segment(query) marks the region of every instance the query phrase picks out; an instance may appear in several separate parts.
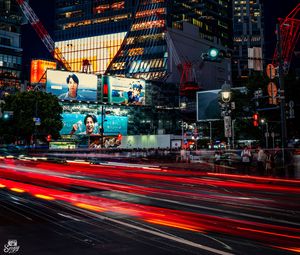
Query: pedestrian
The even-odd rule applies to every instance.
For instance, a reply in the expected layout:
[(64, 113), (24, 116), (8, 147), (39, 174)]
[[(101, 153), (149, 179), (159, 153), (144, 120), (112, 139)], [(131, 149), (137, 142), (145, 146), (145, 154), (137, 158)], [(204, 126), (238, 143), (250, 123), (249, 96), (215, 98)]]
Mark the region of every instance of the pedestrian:
[(248, 146), (245, 146), (241, 154), (242, 161), (243, 167), (243, 171), (245, 174), (249, 174), (250, 170), (251, 159), (252, 155), (250, 150)]
[(273, 176), (274, 160), (273, 154), (268, 151), (266, 151), (266, 161), (265, 168), (267, 177), (268, 176)]
[(186, 152), (186, 163), (190, 163), (191, 153), (190, 149), (187, 149)]
[(258, 175), (264, 175), (265, 170), (266, 156), (266, 155), (263, 149), (259, 146), (258, 146), (257, 163), (257, 171)]
[(216, 150), (214, 156), (214, 172), (216, 173), (220, 172), (220, 166), (221, 156), (220, 152)]
[(186, 159), (186, 151), (182, 146), (180, 153), (180, 158), (181, 162), (184, 162)]

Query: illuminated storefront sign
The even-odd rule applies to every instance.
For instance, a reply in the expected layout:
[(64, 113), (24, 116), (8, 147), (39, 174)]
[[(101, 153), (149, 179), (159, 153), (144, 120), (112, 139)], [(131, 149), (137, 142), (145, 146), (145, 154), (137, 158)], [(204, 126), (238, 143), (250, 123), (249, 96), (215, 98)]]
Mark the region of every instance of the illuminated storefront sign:
[(40, 60), (32, 60), (31, 63), (30, 78), (30, 82), (31, 84), (38, 83), (46, 83), (46, 73), (47, 69), (56, 69), (56, 62), (52, 61)]
[(145, 84), (146, 86), (145, 80), (140, 79), (126, 78), (117, 77), (111, 76), (102, 76), (103, 99), (107, 94), (108, 102), (111, 103), (131, 105), (145, 105)]
[(50, 150), (59, 149), (76, 149), (76, 143), (71, 141), (72, 142), (68, 141), (54, 141), (49, 143), (49, 148)]
[[(78, 135), (101, 134), (102, 120), (102, 115), (85, 114), (79, 113), (80, 114), (72, 113), (62, 113), (63, 123), (63, 127), (59, 134), (64, 135), (71, 134)], [(121, 116), (107, 115), (103, 117), (104, 125), (104, 134), (107, 135), (119, 135), (117, 134), (127, 135), (128, 117), (126, 116)], [(90, 115), (93, 118), (89, 118)], [(88, 132), (90, 128), (90, 133)]]
[(68, 101), (72, 100), (81, 101), (97, 101), (97, 76), (92, 74), (80, 73), (52, 70), (47, 70), (46, 92), (56, 95), (59, 99)]
[(121, 33), (117, 33), (104, 35), (71, 40), (56, 42), (55, 47), (59, 48), (62, 54), (67, 61), (70, 65), (73, 71), (82, 71), (83, 65), (82, 66), (83, 61), (88, 60), (90, 64), (90, 68), (91, 72), (98, 74), (103, 74), (106, 70), (111, 61), (119, 49), (127, 32), (123, 32)]

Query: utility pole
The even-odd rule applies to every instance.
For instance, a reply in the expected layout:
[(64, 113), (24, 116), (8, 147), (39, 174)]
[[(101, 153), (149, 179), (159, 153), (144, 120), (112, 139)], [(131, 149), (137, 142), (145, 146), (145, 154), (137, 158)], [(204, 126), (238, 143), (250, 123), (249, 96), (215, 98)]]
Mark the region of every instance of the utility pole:
[(101, 141), (101, 148), (105, 147), (104, 146), (104, 107), (102, 104), (101, 109), (101, 125), (102, 125), (100, 129)]
[(284, 149), (286, 146), (287, 135), (286, 124), (285, 102), (285, 93), (284, 82), (283, 69), (282, 48), (281, 33), (279, 24), (276, 25), (277, 37), (277, 41), (278, 61), (279, 64), (278, 69), (279, 86), (280, 92), (280, 102), (281, 122), (281, 140), (282, 154), (283, 166), (285, 161), (284, 154)]

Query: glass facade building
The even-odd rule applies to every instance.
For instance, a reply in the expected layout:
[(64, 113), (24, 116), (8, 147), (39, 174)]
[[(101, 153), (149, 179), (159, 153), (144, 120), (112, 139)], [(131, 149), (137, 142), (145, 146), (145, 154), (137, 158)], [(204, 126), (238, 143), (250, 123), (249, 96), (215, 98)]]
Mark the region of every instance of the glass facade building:
[(181, 0), (170, 1), (169, 7), (168, 18), (168, 26), (173, 28), (182, 29), (182, 21), (185, 21), (194, 25), (199, 28), (200, 37), (203, 39), (220, 44), (221, 44), (225, 47), (231, 48), (232, 44), (232, 0), (221, 0), (217, 1), (213, 0), (195, 0), (191, 1)]
[(88, 60), (89, 71), (98, 74), (103, 74), (111, 61), (119, 49), (130, 26), (135, 8), (135, 1), (99, 1), (101, 0), (93, 1), (66, 1), (56, 0), (55, 5), (55, 14), (56, 28), (54, 36), (56, 41), (55, 46), (59, 48), (65, 58), (71, 67), (73, 71), (81, 71), (84, 67), (84, 61)]
[(234, 54), (233, 73), (233, 77), (239, 80), (243, 79), (248, 77), (250, 70), (248, 64), (248, 49), (255, 47), (261, 49), (262, 53), (262, 59), (264, 56), (264, 25), (263, 4), (261, 0), (233, 0), (233, 16), (234, 44)]
[[(178, 110), (179, 94), (179, 80), (173, 81), (169, 84), (166, 83), (172, 63), (168, 42), (167, 31), (174, 30), (185, 33), (186, 23), (194, 25), (192, 30), (196, 32), (197, 39), (207, 42), (202, 50), (209, 45), (221, 45), (225, 47), (231, 47), (232, 22), (232, 9), (231, 0), (196, 0), (190, 1), (178, 0), (96, 0), (91, 1), (75, 0), (55, 0), (56, 30), (53, 35), (57, 46), (74, 71), (83, 71), (85, 60), (89, 62), (89, 71), (93, 73), (149, 80), (151, 84), (145, 92), (149, 102), (142, 106), (113, 106), (125, 110), (128, 117), (128, 134), (181, 133), (179, 120), (183, 118)], [(189, 40), (196, 39), (189, 36)], [(200, 54), (198, 59), (201, 60), (201, 52)], [(213, 66), (210, 70), (216, 70)], [(195, 48), (192, 49), (192, 55)]]
[(73, 71), (84, 71), (85, 65), (84, 67), (83, 62), (86, 58), (89, 62), (88, 71), (92, 73), (103, 74), (106, 70), (109, 64), (117, 52), (126, 34), (125, 32), (119, 32), (121, 33), (116, 33), (89, 37), (77, 39), (68, 40), (55, 43), (57, 47), (61, 50), (63, 55), (67, 61)]
[(154, 80), (162, 80), (167, 76), (168, 53), (165, 32), (168, 27), (182, 29), (182, 22), (188, 22), (198, 27), (201, 38), (212, 42), (221, 43), (226, 47), (230, 47), (231, 29), (231, 0), (210, 1), (196, 0), (192, 1), (160, 0), (115, 0), (111, 1), (103, 0), (86, 1), (78, 0), (66, 1), (56, 0), (56, 26), (55, 37), (56, 45), (60, 50), (75, 71), (80, 71), (83, 62), (86, 58), (90, 63), (92, 72), (102, 74), (107, 66), (107, 74)]
[(6, 93), (12, 93), (19, 89), (21, 85), (21, 69), (22, 59), (21, 36), (20, 34), (21, 24), (23, 20), (21, 11), (16, 1), (12, 0), (0, 0), (0, 98)]

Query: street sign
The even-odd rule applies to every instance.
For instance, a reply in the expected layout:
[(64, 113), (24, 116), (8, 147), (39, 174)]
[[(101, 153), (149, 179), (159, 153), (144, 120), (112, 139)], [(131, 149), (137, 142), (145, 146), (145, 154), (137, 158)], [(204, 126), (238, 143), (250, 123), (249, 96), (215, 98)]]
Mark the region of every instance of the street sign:
[(267, 89), (269, 97), (269, 104), (277, 105), (278, 103), (277, 97), (276, 97), (278, 93), (278, 90), (276, 84), (274, 82), (270, 82), (268, 85)]
[(266, 73), (269, 78), (270, 80), (271, 78), (271, 80), (275, 78), (276, 74), (276, 67), (275, 69), (274, 65), (270, 64), (268, 64), (266, 68)]
[(36, 117), (33, 117), (33, 121), (35, 122), (35, 126), (37, 126), (41, 125), (41, 121), (40, 118)]
[(231, 117), (229, 116), (225, 116), (224, 119), (224, 131), (225, 137), (231, 137), (232, 135), (231, 121)]

